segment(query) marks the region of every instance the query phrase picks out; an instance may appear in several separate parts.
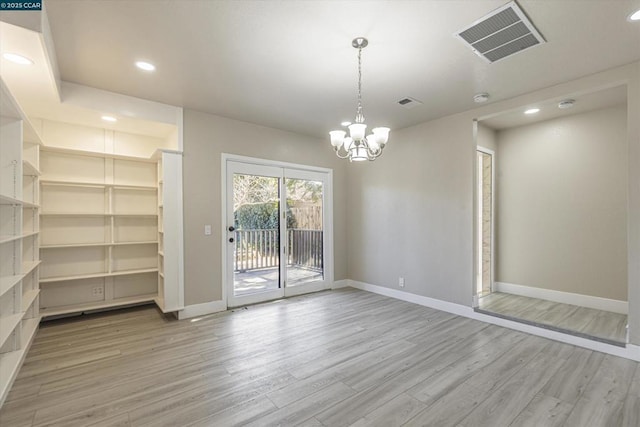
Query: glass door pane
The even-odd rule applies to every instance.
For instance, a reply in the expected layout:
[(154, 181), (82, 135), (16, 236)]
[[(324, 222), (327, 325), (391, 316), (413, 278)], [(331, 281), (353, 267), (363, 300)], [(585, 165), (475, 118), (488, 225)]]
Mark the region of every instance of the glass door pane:
[(285, 178), (286, 198), (286, 218), (287, 238), (286, 255), (287, 259), (286, 270), (286, 287), (298, 286), (306, 283), (324, 280), (324, 238), (323, 215), (323, 182), (309, 179)]
[(280, 178), (275, 177), (254, 175), (243, 173), (233, 173), (233, 225), (234, 229), (233, 254), (233, 297), (239, 297), (272, 291), (277, 291), (281, 288), (280, 283)]

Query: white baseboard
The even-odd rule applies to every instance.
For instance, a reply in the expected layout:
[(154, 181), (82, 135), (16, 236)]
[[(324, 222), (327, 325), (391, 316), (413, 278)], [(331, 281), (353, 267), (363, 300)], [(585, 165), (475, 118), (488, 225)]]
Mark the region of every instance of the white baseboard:
[(405, 301), (469, 318), (519, 331), (565, 343), (640, 362), (640, 346), (629, 344), (625, 347), (620, 347), (559, 332), (509, 320), (476, 312), (471, 307), (422, 296), (386, 287), (348, 280), (349, 286), (359, 289)]
[(183, 310), (178, 311), (178, 319), (182, 320), (191, 318), (215, 313), (220, 312), (227, 310), (227, 306), (225, 301), (221, 300), (218, 300), (204, 303), (185, 306)]
[(376, 285), (366, 283), (352, 280), (348, 280), (350, 286), (359, 289), (405, 301), (455, 314), (463, 316), (467, 316), (469, 311), (474, 311), (471, 307), (466, 306), (432, 298), (418, 295), (407, 292)]
[(332, 287), (331, 285), (331, 289), (336, 289), (348, 287), (350, 286), (349, 284), (349, 280), (347, 279), (342, 279), (344, 280), (340, 280), (334, 281)]
[(494, 289), (495, 291), (556, 302), (590, 308), (622, 314), (628, 314), (628, 302), (573, 293), (552, 290), (532, 287), (502, 282), (494, 282)]

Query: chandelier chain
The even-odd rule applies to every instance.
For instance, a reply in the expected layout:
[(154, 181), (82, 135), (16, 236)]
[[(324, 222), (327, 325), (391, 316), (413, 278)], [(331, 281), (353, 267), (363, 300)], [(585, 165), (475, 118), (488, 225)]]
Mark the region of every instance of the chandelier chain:
[(362, 45), (358, 49), (358, 102), (356, 115), (355, 120), (356, 123), (364, 123), (364, 119), (362, 103), (362, 94), (361, 96), (362, 88), (362, 75), (361, 66), (362, 60), (361, 62)]

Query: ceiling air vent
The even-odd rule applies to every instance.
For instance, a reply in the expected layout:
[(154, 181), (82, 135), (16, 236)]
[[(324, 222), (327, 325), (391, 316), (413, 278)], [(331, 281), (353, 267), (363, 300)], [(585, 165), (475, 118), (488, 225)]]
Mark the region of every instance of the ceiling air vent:
[(416, 99), (408, 97), (407, 97), (398, 101), (397, 103), (404, 108), (409, 109), (416, 107), (423, 104), (422, 102)]
[(499, 8), (454, 35), (470, 46), (469, 47), (479, 56), (491, 63), (546, 42), (514, 0)]

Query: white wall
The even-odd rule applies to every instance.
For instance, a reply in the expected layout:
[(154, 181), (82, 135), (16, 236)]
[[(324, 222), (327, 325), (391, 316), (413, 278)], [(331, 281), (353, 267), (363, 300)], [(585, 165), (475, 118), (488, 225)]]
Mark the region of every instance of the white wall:
[(478, 123), (477, 138), (477, 146), (489, 149), (495, 152), (498, 150), (496, 131), (489, 127), (482, 124), (483, 123)]
[(625, 301), (627, 297), (627, 174), (626, 104), (616, 107), (559, 118), (497, 132), (499, 155), (497, 166), (497, 184), (499, 195), (496, 200), (496, 281), (526, 286)]
[[(328, 168), (333, 169), (334, 223), (334, 280), (346, 279), (346, 241), (346, 162), (337, 158), (327, 139), (314, 138), (190, 110), (184, 110), (184, 161), (183, 166), (184, 188), (185, 283), (185, 305), (191, 305), (216, 301), (222, 299), (221, 259), (221, 239), (226, 238), (226, 233), (221, 226), (221, 154), (226, 153)], [(204, 236), (204, 224), (212, 224), (212, 236)]]
[(46, 146), (90, 151), (148, 158), (158, 149), (164, 148), (169, 149), (177, 149), (177, 139), (169, 137), (165, 139), (143, 135), (117, 131), (109, 129), (60, 122), (41, 119), (33, 119), (32, 121), (42, 138)]

